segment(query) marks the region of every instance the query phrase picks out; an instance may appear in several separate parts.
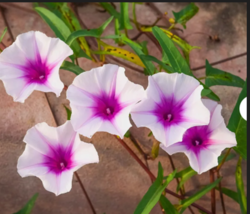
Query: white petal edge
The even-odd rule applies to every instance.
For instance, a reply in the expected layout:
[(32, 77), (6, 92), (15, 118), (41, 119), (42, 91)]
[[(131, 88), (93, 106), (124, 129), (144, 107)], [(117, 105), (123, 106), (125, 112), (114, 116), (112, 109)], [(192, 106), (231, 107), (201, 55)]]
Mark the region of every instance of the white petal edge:
[(73, 171), (69, 170), (68, 171), (64, 171), (60, 174), (48, 173), (44, 175), (36, 176), (41, 179), (42, 182), (44, 187), (47, 191), (52, 192), (57, 196), (61, 194), (66, 193), (70, 191), (72, 187)]
[(51, 147), (58, 145), (58, 136), (57, 132), (56, 127), (52, 127), (47, 124), (48, 123), (42, 122), (44, 123), (39, 123), (37, 124), (33, 127), (28, 130), (23, 140), (24, 142), (42, 154), (46, 155), (51, 151)]
[(24, 102), (35, 89), (36, 88), (36, 84), (32, 83), (31, 84), (26, 82), (26, 80), (22, 78), (19, 78), (15, 79), (7, 79), (3, 80), (3, 83), (7, 94), (13, 97), (13, 101), (18, 102), (24, 103)]
[(17, 169), (21, 177), (34, 176), (42, 175), (47, 173), (49, 169), (44, 165), (43, 166), (44, 160), (44, 156), (36, 150), (31, 147), (32, 146), (26, 145), (25, 149), (21, 156), (18, 158)]

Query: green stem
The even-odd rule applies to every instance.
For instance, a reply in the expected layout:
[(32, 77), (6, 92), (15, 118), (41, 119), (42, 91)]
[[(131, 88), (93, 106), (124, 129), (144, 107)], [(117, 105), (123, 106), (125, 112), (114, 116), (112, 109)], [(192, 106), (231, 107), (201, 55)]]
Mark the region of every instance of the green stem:
[(133, 21), (136, 26), (137, 30), (141, 31), (140, 30), (140, 27), (137, 21), (136, 12), (136, 3), (134, 2), (132, 3), (133, 7)]
[(206, 76), (203, 77), (197, 79), (200, 79), (198, 80), (206, 79)]
[(230, 153), (231, 149), (232, 148), (229, 148), (226, 153), (222, 161), (218, 166), (216, 170), (217, 171), (219, 172), (220, 169), (226, 160), (226, 159)]

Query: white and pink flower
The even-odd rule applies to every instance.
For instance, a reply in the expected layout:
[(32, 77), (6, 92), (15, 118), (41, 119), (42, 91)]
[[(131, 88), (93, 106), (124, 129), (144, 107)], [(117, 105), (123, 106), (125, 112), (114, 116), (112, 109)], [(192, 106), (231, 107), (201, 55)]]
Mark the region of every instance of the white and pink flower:
[(162, 144), (161, 146), (165, 151), (171, 155), (178, 152), (184, 152), (187, 156), (189, 160), (191, 167), (200, 174), (218, 165), (218, 157), (225, 148), (229, 148), (233, 147), (237, 145), (235, 134), (227, 129), (223, 118), (221, 112), (222, 106), (211, 100), (203, 99), (203, 103), (209, 110), (211, 114), (210, 119), (210, 123), (205, 126), (199, 126), (193, 127), (187, 130), (183, 136), (183, 140), (166, 148)]
[(203, 88), (196, 79), (188, 75), (176, 73), (170, 74), (162, 72), (148, 77), (149, 84), (146, 90), (146, 97), (140, 103), (136, 104), (131, 113), (132, 118), (137, 127), (148, 127), (153, 133), (156, 139), (166, 147), (167, 147), (181, 140), (184, 133), (188, 128), (195, 126), (208, 124), (210, 115), (208, 109), (203, 104), (201, 100), (201, 91)]
[(10, 46), (3, 50), (3, 51), (0, 55), (0, 78), (3, 82), (7, 93), (13, 97), (14, 101), (22, 102), (23, 103), (28, 96), (35, 90), (46, 92), (54, 92), (58, 96), (59, 96), (64, 86), (59, 77), (59, 69), (64, 59), (73, 54), (73, 52), (67, 44), (57, 38), (51, 38), (40, 32), (36, 31), (32, 31), (18, 35), (16, 41)]
[(56, 195), (62, 194), (70, 191), (72, 187), (72, 180), (74, 172), (84, 165), (91, 163), (99, 163), (99, 158), (96, 149), (92, 144), (83, 142), (80, 139), (79, 134), (74, 131), (70, 121), (68, 121), (60, 127), (51, 127), (44, 123), (40, 123), (28, 130), (24, 138), (26, 145), (25, 149), (22, 155), (19, 157), (17, 166), (18, 172), (22, 177), (35, 176), (41, 179), (46, 190), (52, 192)]
[(144, 97), (145, 92), (142, 86), (130, 82), (125, 75), (125, 69), (116, 65), (107, 64), (83, 73), (76, 77), (73, 82), (69, 87), (67, 91), (67, 99), (69, 100), (72, 111), (71, 119), (74, 129), (81, 134), (87, 137), (91, 138), (92, 135), (98, 131), (108, 132), (112, 134), (120, 136), (122, 139), (126, 132), (131, 126), (129, 119), (130, 112), (133, 106)]

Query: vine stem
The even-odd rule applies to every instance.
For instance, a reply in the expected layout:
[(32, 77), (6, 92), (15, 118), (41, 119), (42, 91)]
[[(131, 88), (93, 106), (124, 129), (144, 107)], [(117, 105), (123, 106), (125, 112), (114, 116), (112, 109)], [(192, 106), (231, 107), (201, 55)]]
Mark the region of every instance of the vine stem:
[[(221, 202), (223, 210), (223, 214), (226, 214), (226, 210), (224, 201), (224, 197), (222, 191), (221, 180), (219, 183), (219, 190)], [(217, 172), (217, 179), (219, 179), (221, 177), (219, 171), (215, 171)]]
[[(216, 213), (216, 209), (215, 196), (215, 189), (214, 187), (211, 191), (211, 207), (212, 213), (216, 214), (214, 213)], [(214, 174), (213, 169), (210, 169), (210, 183), (213, 183), (214, 181)]]
[[(140, 159), (134, 152), (123, 140), (118, 137), (114, 135), (113, 135), (121, 144), (129, 153), (138, 163), (145, 171), (152, 180), (154, 180), (157, 178), (154, 175)], [(201, 206), (195, 203), (194, 203), (190, 205), (194, 207), (195, 207), (200, 210), (208, 214), (214, 214), (208, 210), (207, 210)], [(185, 197), (183, 196), (181, 196), (170, 190), (166, 188), (165, 191), (170, 194), (179, 199), (185, 199)]]
[(225, 163), (226, 159), (230, 153), (231, 149), (232, 148), (229, 148), (226, 153), (222, 161), (218, 166), (216, 170), (218, 173), (219, 171), (224, 163)]
[(86, 190), (85, 189), (81, 180), (77, 172), (74, 172), (75, 175), (80, 185), (83, 192), (84, 193), (89, 204), (93, 213), (94, 214), (96, 214), (95, 210), (91, 201), (88, 195)]

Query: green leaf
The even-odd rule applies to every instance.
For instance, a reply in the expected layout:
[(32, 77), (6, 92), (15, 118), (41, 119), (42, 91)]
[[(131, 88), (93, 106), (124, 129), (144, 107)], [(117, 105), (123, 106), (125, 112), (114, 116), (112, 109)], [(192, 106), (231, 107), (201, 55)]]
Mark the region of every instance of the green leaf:
[(131, 26), (128, 12), (128, 2), (120, 2), (120, 26), (119, 30), (129, 29), (133, 29), (132, 24)]
[(133, 41), (128, 38), (127, 38), (125, 34), (121, 34), (121, 38), (124, 43), (127, 43), (132, 44), (139, 49), (141, 49), (142, 51), (142, 46), (136, 42)]
[(72, 72), (76, 74), (77, 75), (78, 75), (84, 72), (85, 71), (78, 66), (73, 63), (72, 63), (68, 61), (64, 61), (60, 68), (61, 69), (67, 70)]
[(209, 95), (211, 92), (211, 90), (209, 89), (203, 89), (201, 93), (202, 98), (204, 96), (205, 96)]
[(206, 75), (205, 84), (209, 87), (215, 85), (223, 85), (230, 86), (241, 87), (241, 89), (244, 85), (244, 80), (239, 77), (224, 71), (212, 67), (206, 59)]
[(148, 55), (148, 48), (147, 47), (148, 41), (142, 41), (140, 44), (140, 45), (142, 48), (143, 53), (146, 55)]
[(152, 61), (157, 63), (162, 66), (163, 69), (168, 73), (176, 73), (172, 67), (168, 66), (161, 61), (154, 57), (150, 55), (142, 55), (141, 58), (142, 58), (146, 61)]
[(216, 186), (217, 186), (217, 184), (221, 181), (222, 177), (218, 179), (212, 183), (203, 188), (199, 191), (193, 195), (188, 198), (185, 199), (180, 201), (181, 206), (182, 204), (182, 209), (181, 213), (183, 212), (185, 208), (186, 208), (199, 199), (204, 195), (207, 193)]
[(188, 75), (193, 76), (193, 75), (187, 63), (173, 42), (161, 29), (156, 26), (152, 28), (152, 31), (154, 35), (159, 42), (163, 50), (167, 56), (170, 64), (173, 69), (180, 73), (183, 73)]
[[(183, 170), (179, 172), (177, 172), (175, 177), (178, 178), (180, 178), (180, 181), (177, 187), (176, 191), (178, 192), (182, 186), (183, 186), (185, 182), (193, 176), (197, 174), (198, 173), (191, 168), (192, 167), (188, 167)], [(230, 153), (227, 157), (225, 161), (228, 161), (234, 158), (236, 154)], [(220, 155), (218, 158), (218, 163), (220, 164), (222, 161), (225, 155)]]
[(70, 120), (71, 118), (72, 111), (64, 105), (65, 111), (66, 109), (67, 116), (67, 120)]
[(178, 12), (176, 12), (172, 11), (175, 18), (175, 21), (180, 24), (186, 29), (186, 22), (192, 18), (199, 10), (199, 8), (193, 3), (191, 3), (188, 5), (180, 11)]
[(106, 11), (107, 9), (107, 11), (110, 15), (115, 17), (116, 19), (120, 19), (120, 13), (116, 11), (114, 7), (110, 4), (105, 2), (100, 2), (100, 4)]
[(159, 148), (160, 142), (156, 140), (153, 142), (153, 145), (151, 151), (151, 156), (154, 158), (158, 157), (159, 152)]
[(84, 29), (85, 30), (80, 30), (76, 31), (69, 35), (66, 41), (66, 42), (70, 47), (72, 43), (72, 42), (79, 37), (86, 36), (90, 36), (98, 38), (100, 38), (101, 35), (109, 23), (112, 21), (113, 17), (110, 17), (106, 22), (105, 20), (104, 24), (102, 24), (99, 28), (95, 29), (88, 30)]
[(241, 167), (242, 157), (239, 157), (239, 161), (238, 161), (235, 175), (236, 177), (236, 183), (238, 195), (238, 198), (241, 209), (241, 213), (244, 214), (248, 213), (247, 212), (247, 202), (244, 190), (244, 185), (242, 177), (242, 169)]
[[(222, 193), (226, 195), (231, 198), (238, 203), (239, 203), (238, 193), (234, 191), (227, 188), (222, 187), (221, 189)], [(215, 187), (216, 190), (220, 191), (218, 187)]]
[(148, 75), (153, 75), (155, 70), (156, 70), (156, 69), (153, 63), (147, 60), (145, 60), (144, 56), (145, 56), (141, 49), (140, 49), (134, 44), (130, 42), (126, 41), (125, 42), (124, 40), (125, 44), (129, 45), (140, 58), (144, 65), (145, 65), (147, 72)]
[(239, 96), (236, 104), (233, 111), (231, 116), (229, 120), (228, 126), (227, 126), (230, 131), (235, 132), (237, 142), (237, 146), (233, 148), (239, 154), (245, 159), (247, 159), (247, 121), (243, 119), (240, 113), (239, 108), (240, 104), (242, 101), (247, 95), (247, 81), (245, 81), (245, 83), (241, 92)]
[(6, 26), (0, 38), (0, 42), (2, 42), (2, 40), (4, 37), (7, 31), (7, 27)]
[(152, 130), (148, 135), (148, 137), (152, 136), (153, 132), (152, 134)]
[(156, 179), (142, 199), (138, 205), (134, 213), (135, 214), (148, 214), (159, 200), (162, 194), (162, 193), (166, 187), (173, 179), (175, 175), (176, 171), (175, 171), (169, 175), (165, 182), (162, 185), (163, 179), (163, 169), (159, 161), (158, 168), (158, 175)]
[[(62, 40), (62, 41), (66, 41), (66, 40), (71, 33), (70, 29), (68, 27), (60, 18), (50, 11), (42, 7), (36, 7), (35, 9), (42, 18), (50, 27), (54, 32), (56, 36)], [(75, 42), (72, 46), (72, 48), (75, 54), (77, 55), (80, 51), (81, 50), (78, 44)]]
[(35, 7), (35, 9), (42, 18), (50, 27), (53, 30), (57, 37), (64, 41), (66, 41), (67, 37), (69, 36), (71, 32), (67, 25), (63, 22), (60, 18), (50, 11), (42, 7)]
[(19, 211), (13, 214), (30, 214), (34, 205), (35, 202), (38, 196), (38, 193), (34, 194), (33, 196), (23, 208)]
[(161, 201), (159, 201), (161, 205), (164, 210), (165, 213), (170, 214), (178, 214), (177, 210), (175, 208), (167, 198), (162, 195), (161, 194), (160, 200)]
[(205, 89), (202, 89), (206, 91), (200, 93), (204, 96), (206, 96), (211, 99), (216, 101), (220, 101), (220, 98), (207, 86), (199, 80), (198, 80), (200, 83), (204, 88)]
[[(179, 47), (180, 47), (185, 57), (185, 59), (189, 67), (189, 55), (191, 50), (196, 49), (200, 49), (200, 47), (194, 46), (192, 46), (185, 41), (183, 40), (179, 37), (168, 30), (167, 30), (163, 28), (159, 28), (178, 46)], [(144, 32), (152, 32), (152, 27), (141, 27), (141, 30)], [(169, 62), (168, 58), (165, 53), (164, 51), (163, 54), (163, 61), (169, 64)]]
[(115, 18), (115, 35), (118, 36), (120, 36), (117, 38), (115, 38), (115, 43), (119, 45), (123, 45), (122, 40), (121, 42), (121, 38), (119, 38), (121, 37), (121, 33), (119, 29), (119, 19)]
[(125, 133), (124, 137), (129, 138), (130, 136), (130, 131), (129, 130)]

